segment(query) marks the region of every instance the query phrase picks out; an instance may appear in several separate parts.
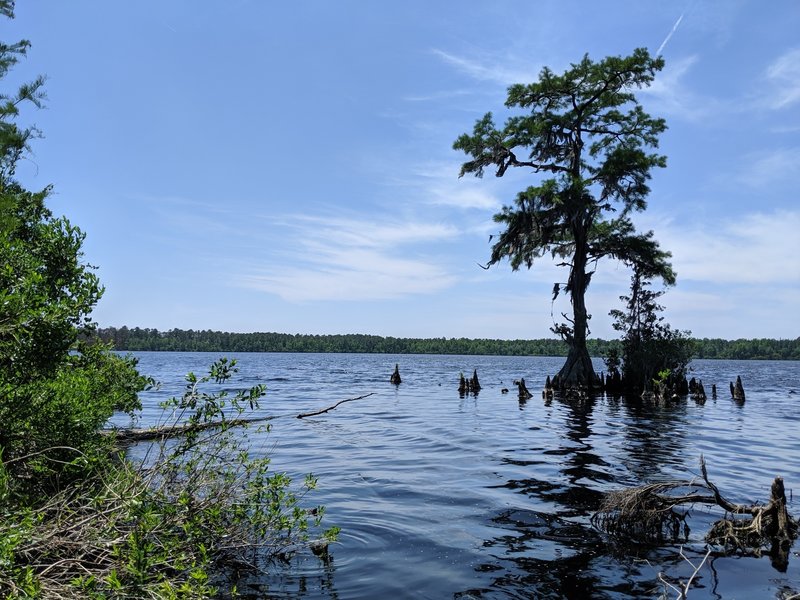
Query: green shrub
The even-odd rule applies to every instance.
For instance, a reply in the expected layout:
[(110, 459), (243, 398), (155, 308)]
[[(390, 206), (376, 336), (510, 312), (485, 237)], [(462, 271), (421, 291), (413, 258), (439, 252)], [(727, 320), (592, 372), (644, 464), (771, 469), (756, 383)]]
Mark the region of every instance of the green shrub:
[(163, 403), (169, 418), (162, 431), (181, 432), (177, 437), (164, 436), (154, 442), (139, 464), (121, 458), (96, 462), (92, 470), (32, 508), (24, 506), (7, 507), (0, 523), (0, 597), (23, 597), (40, 594), (44, 597), (125, 598), (203, 598), (234, 595), (238, 579), (266, 571), (278, 555), (283, 558), (308, 548), (324, 556), (328, 544), (336, 539), (338, 528), (321, 529), (324, 507), (305, 505), (305, 495), (316, 487), (318, 481), (310, 475), (298, 486), (284, 473), (271, 473), (269, 458), (252, 458), (248, 451), (248, 422), (241, 420), (248, 411), (256, 409), (265, 389), (260, 385), (230, 396), (226, 392), (208, 393), (204, 388), (214, 380), (224, 384), (236, 371), (235, 363), (222, 360), (213, 365), (208, 375), (199, 378), (189, 373), (185, 394)]

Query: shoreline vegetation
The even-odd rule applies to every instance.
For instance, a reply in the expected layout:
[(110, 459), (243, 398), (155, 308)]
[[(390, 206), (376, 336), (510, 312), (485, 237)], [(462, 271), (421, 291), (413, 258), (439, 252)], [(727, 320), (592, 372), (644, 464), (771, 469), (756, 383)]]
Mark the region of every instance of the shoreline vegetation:
[[(251, 451), (247, 428), (266, 388), (261, 384), (233, 391), (224, 386), (238, 371), (234, 360), (213, 361), (207, 375), (186, 374), (183, 396), (161, 401), (163, 434), (148, 438), (135, 455), (129, 455), (106, 425), (115, 412), (127, 412), (133, 420), (142, 408), (139, 394), (155, 383), (138, 371), (136, 358), (113, 353), (109, 345), (97, 343), (91, 314), (104, 291), (93, 267), (84, 261), (84, 232), (47, 208), (52, 186), (31, 190), (14, 177), (19, 162), (29, 157), (30, 143), (43, 135), (34, 125), (24, 125), (29, 109), (45, 107), (44, 76), (10, 89), (6, 81), (0, 97), (0, 599), (126, 599), (191, 600), (240, 597), (236, 586), (258, 580), (278, 562), (305, 553), (327, 561), (327, 545), (336, 539), (338, 527), (321, 528), (325, 507), (309, 504), (318, 481), (310, 473), (301, 482), (271, 467), (269, 455)], [(27, 54), (31, 42), (0, 42), (0, 81)], [(0, 0), (0, 17), (14, 18), (14, 0)], [(264, 431), (270, 424), (262, 424), (252, 431)]]
[[(96, 329), (95, 336), (105, 343), (109, 343), (119, 351), (257, 352), (342, 353), (481, 355), (514, 356), (567, 356), (568, 346), (564, 341), (556, 339), (511, 340), (454, 338), (400, 338), (361, 334), (314, 335), (267, 332), (236, 333), (207, 330), (191, 330), (172, 329), (168, 331), (147, 328), (107, 327)], [(800, 337), (793, 339), (747, 339), (727, 340), (715, 338), (692, 338), (693, 359), (776, 360), (800, 360)], [(589, 339), (587, 345), (590, 355), (603, 358), (611, 348), (619, 350), (621, 342), (617, 340)]]

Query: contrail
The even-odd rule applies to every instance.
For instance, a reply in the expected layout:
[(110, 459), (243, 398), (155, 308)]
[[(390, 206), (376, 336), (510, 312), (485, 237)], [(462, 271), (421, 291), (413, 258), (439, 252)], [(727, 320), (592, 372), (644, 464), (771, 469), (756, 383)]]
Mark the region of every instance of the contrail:
[(683, 18), (685, 13), (682, 13), (675, 23), (671, 30), (664, 40), (661, 44), (656, 52), (656, 56), (660, 56), (663, 50), (679, 26)]

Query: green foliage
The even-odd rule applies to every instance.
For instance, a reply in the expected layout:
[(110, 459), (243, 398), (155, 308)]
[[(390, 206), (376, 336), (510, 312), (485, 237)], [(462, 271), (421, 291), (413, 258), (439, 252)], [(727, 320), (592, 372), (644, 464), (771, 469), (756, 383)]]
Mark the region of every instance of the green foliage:
[[(309, 541), (324, 512), (320, 506), (309, 512), (299, 505), (305, 494), (317, 484), (311, 476), (297, 492), (286, 475), (269, 473), (269, 459), (250, 457), (244, 432), (232, 429), (231, 417), (256, 408), (264, 386), (228, 397), (227, 392), (207, 393), (200, 388), (212, 380), (224, 384), (236, 371), (235, 364), (224, 360), (215, 363), (207, 377), (189, 376), (185, 395), (168, 403), (177, 422), (188, 426), (183, 437), (156, 444), (155, 457), (135, 466), (116, 449), (114, 436), (100, 430), (114, 412), (140, 409), (138, 393), (151, 382), (137, 372), (135, 358), (115, 355), (108, 346), (92, 339), (90, 313), (103, 292), (98, 279), (82, 258), (83, 233), (64, 218), (55, 218), (45, 204), (50, 188), (30, 193), (14, 179), (16, 166), (38, 131), (16, 125), (22, 105), (42, 106), (41, 78), (10, 95), (0, 95), (0, 598), (210, 598), (222, 584), (232, 595), (238, 573), (257, 567), (278, 551), (293, 551)], [(24, 41), (10, 45), (0, 44), (0, 77), (4, 76), (30, 46)], [(0, 0), (0, 14), (13, 17), (13, 2)], [(321, 534), (322, 543), (335, 540), (335, 528)]]
[(49, 493), (80, 476), (96, 462), (106, 460), (112, 441), (99, 430), (115, 411), (132, 411), (140, 407), (137, 393), (149, 383), (148, 379), (138, 374), (134, 358), (116, 356), (100, 345), (87, 346), (82, 344), (51, 377), (19, 385), (0, 382), (0, 446), (6, 471), (10, 476), (8, 491), (33, 496)]
[[(552, 329), (570, 344), (572, 365), (589, 366), (586, 342), (589, 315), (583, 301), (593, 273), (587, 271), (588, 265), (608, 256), (672, 283), (676, 278), (668, 262), (669, 254), (660, 250), (651, 233), (636, 234), (629, 213), (645, 209), (651, 168), (666, 166), (666, 158), (648, 150), (658, 146), (658, 136), (667, 128), (663, 120), (651, 117), (641, 109), (632, 90), (649, 85), (663, 65), (662, 58), (651, 58), (645, 49), (637, 49), (630, 57), (609, 57), (595, 63), (586, 56), (560, 76), (544, 67), (537, 82), (526, 85), (519, 84), (509, 87), (506, 106), (515, 112), (499, 130), (490, 112), (476, 122), (472, 134), (462, 134), (453, 145), (472, 158), (463, 164), (460, 173), (482, 177), (486, 168), (492, 167), (499, 178), (512, 166), (544, 174), (540, 182), (519, 193), (513, 206), (505, 206), (493, 219), (505, 227), (492, 247), (489, 266), (508, 258), (514, 271), (523, 265), (531, 269), (535, 261), (548, 253), (570, 269), (568, 281), (554, 285), (554, 300), (562, 290), (570, 296), (573, 313), (567, 324), (557, 324)], [(590, 380), (586, 373), (568, 370), (561, 376), (571, 382)]]
[(64, 218), (54, 219), (44, 204), (48, 191), (33, 193), (22, 190), (18, 184), (12, 182), (0, 191), (4, 203), (1, 208), (5, 226), (0, 242), (0, 378), (11, 383), (22, 384), (51, 376), (62, 367), (80, 332), (89, 325), (89, 314), (103, 292), (97, 277), (81, 260), (84, 235)]
[[(260, 352), (382, 353), (389, 354), (448, 354), (514, 356), (566, 356), (568, 348), (564, 341), (553, 339), (510, 340), (454, 338), (396, 338), (359, 334), (325, 335), (270, 333), (234, 333), (206, 330), (180, 330), (160, 331), (154, 328), (98, 328), (94, 334), (105, 343), (113, 344), (116, 349), (131, 351)], [(748, 340), (698, 339), (693, 340), (696, 358), (800, 360), (800, 339), (758, 339)], [(592, 356), (606, 356), (609, 349), (619, 349), (619, 340), (587, 339), (587, 347)]]
[[(184, 395), (164, 402), (167, 427), (185, 425), (184, 435), (156, 442), (138, 465), (125, 460), (99, 462), (88, 475), (52, 495), (42, 506), (8, 508), (0, 525), (0, 596), (25, 597), (25, 589), (40, 590), (44, 597), (133, 598), (208, 598), (233, 593), (240, 578), (263, 572), (275, 557), (285, 558), (308, 547), (323, 548), (336, 539), (338, 528), (321, 529), (324, 507), (304, 507), (306, 494), (317, 487), (317, 479), (310, 475), (298, 486), (284, 473), (271, 473), (268, 457), (250, 456), (247, 424), (240, 421), (243, 414), (258, 409), (258, 401), (266, 392), (261, 384), (231, 395), (223, 387), (236, 372), (235, 361), (219, 360), (204, 377), (188, 374)], [(213, 382), (222, 386), (222, 391), (208, 391)]]
[(626, 311), (614, 310), (609, 312), (614, 319), (614, 328), (622, 333), (622, 356), (611, 354), (605, 358), (609, 372), (621, 365), (624, 384), (628, 391), (638, 394), (655, 384), (665, 384), (668, 380), (684, 377), (693, 352), (693, 344), (688, 332), (674, 331), (661, 315), (663, 308), (657, 301), (664, 292), (651, 290), (649, 281), (643, 273), (635, 269), (631, 281), (631, 295), (619, 297), (626, 303)]
[[(10, 94), (0, 94), (0, 454), (3, 460), (0, 482), (6, 500), (19, 494), (34, 496), (51, 492), (91, 466), (94, 459), (107, 453), (107, 444), (97, 430), (117, 410), (132, 410), (138, 406), (137, 394), (148, 382), (135, 371), (135, 360), (114, 355), (107, 347), (77, 342), (90, 328), (89, 314), (103, 292), (95, 273), (82, 260), (83, 233), (64, 218), (55, 218), (45, 204), (51, 188), (36, 192), (27, 191), (14, 177), (18, 163), (28, 150), (29, 142), (39, 135), (35, 127), (18, 125), (23, 106), (41, 107), (44, 98), (42, 77)], [(0, 77), (4, 77), (27, 51), (29, 43), (24, 40), (11, 45), (0, 44)], [(13, 2), (0, 2), (0, 13), (13, 17)]]
[[(187, 375), (186, 390), (181, 398), (173, 398), (162, 405), (172, 413), (171, 421), (185, 424), (188, 428), (181, 439), (161, 442), (156, 463), (159, 467), (154, 486), (168, 505), (185, 507), (191, 519), (196, 519), (198, 542), (211, 551), (220, 552), (211, 542), (214, 536), (228, 538), (226, 553), (251, 551), (256, 548), (267, 557), (308, 540), (309, 522), (318, 527), (324, 511), (323, 507), (316, 507), (313, 518), (299, 505), (300, 497), (317, 486), (317, 479), (310, 475), (305, 478), (300, 496), (291, 487), (291, 479), (284, 473), (269, 474), (269, 457), (252, 458), (247, 450), (247, 424), (240, 421), (245, 410), (257, 410), (259, 400), (266, 392), (262, 384), (230, 396), (226, 390), (209, 394), (201, 389), (211, 381), (222, 384), (237, 372), (236, 362), (223, 359), (213, 364), (208, 375), (200, 378), (191, 373)], [(249, 562), (257, 561), (260, 556), (253, 556)], [(219, 498), (230, 499), (225, 503), (220, 503)]]

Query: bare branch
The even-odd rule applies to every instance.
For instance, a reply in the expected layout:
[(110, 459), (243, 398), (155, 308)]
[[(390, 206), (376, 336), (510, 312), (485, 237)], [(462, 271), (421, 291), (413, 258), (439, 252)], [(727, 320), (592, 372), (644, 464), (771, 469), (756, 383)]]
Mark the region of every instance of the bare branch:
[(300, 419), (321, 414), (326, 413), (334, 409), (340, 405), (344, 403), (362, 399), (373, 395), (374, 392), (367, 394), (357, 397), (343, 400), (325, 409), (309, 413), (303, 413), (299, 414), (296, 418)]

